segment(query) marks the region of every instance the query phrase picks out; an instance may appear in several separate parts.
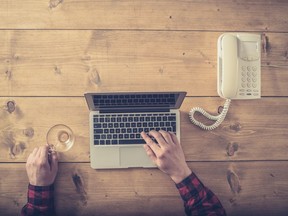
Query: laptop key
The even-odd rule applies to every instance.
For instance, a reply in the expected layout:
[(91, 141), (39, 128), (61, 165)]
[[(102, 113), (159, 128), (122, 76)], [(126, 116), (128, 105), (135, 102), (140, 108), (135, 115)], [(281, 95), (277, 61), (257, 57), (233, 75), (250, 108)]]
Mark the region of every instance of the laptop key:
[(118, 140), (112, 140), (112, 145), (117, 145), (118, 144)]
[(168, 119), (170, 121), (176, 121), (176, 117), (174, 116), (169, 116)]
[(100, 124), (94, 124), (94, 128), (101, 128), (103, 126)]
[(145, 139), (127, 139), (125, 140), (119, 140), (119, 144), (145, 144), (147, 143), (143, 140)]
[(95, 128), (94, 133), (98, 134), (101, 133), (99, 134), (103, 133), (103, 129), (96, 129)]

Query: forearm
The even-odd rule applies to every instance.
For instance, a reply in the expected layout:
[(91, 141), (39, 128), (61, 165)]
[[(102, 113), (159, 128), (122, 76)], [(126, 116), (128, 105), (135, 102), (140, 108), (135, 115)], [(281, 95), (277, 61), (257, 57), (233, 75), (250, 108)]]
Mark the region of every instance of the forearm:
[(28, 201), (26, 205), (22, 208), (21, 215), (24, 216), (46, 216), (55, 215), (54, 200), (54, 185), (48, 186), (34, 186), (29, 184), (27, 197)]
[(194, 215), (211, 215), (209, 216), (216, 215), (226, 215), (225, 209), (223, 207), (221, 203), (215, 194), (210, 190), (202, 184), (202, 183), (193, 172), (192, 174), (183, 180), (183, 181), (176, 185), (182, 198), (184, 202), (185, 211), (187, 216)]

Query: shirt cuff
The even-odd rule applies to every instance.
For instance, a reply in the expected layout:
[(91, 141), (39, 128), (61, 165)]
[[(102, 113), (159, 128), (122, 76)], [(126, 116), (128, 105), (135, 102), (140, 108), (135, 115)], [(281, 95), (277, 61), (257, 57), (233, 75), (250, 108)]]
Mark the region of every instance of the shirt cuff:
[(183, 201), (187, 201), (194, 197), (197, 197), (199, 194), (199, 192), (203, 191), (205, 187), (204, 186), (203, 184), (193, 172), (190, 175), (180, 182), (181, 183), (176, 184), (176, 186), (180, 194)]
[(53, 206), (54, 204), (54, 184), (53, 184), (49, 186), (36, 186), (29, 184), (28, 189), (28, 204), (30, 204), (34, 206), (44, 207)]

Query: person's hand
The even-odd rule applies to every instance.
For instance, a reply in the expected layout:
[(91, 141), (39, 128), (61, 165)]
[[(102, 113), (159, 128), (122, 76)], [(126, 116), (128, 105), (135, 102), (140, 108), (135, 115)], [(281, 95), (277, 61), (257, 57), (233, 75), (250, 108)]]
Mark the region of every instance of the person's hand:
[(158, 144), (155, 143), (146, 133), (142, 132), (141, 135), (144, 140), (145, 140), (146, 144), (145, 143), (144, 148), (147, 154), (150, 158), (158, 167), (162, 171), (170, 176), (175, 183), (179, 183), (187, 177), (192, 173), (185, 160), (184, 154), (181, 146), (175, 134), (161, 130), (159, 132), (155, 131), (149, 131), (149, 135), (153, 137), (157, 140)]
[(52, 152), (49, 156), (48, 153), (48, 149), (49, 149), (48, 145), (37, 148), (35, 148), (32, 153), (28, 157), (26, 165), (26, 169), (30, 184), (36, 186), (48, 186), (52, 184), (53, 184), (57, 174), (58, 168), (58, 161), (57, 152)]

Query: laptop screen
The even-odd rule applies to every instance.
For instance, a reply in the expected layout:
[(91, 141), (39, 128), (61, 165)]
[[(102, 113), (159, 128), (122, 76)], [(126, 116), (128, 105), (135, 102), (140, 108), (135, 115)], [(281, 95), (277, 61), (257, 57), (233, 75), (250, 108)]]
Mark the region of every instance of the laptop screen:
[(161, 93), (157, 92), (150, 93), (140, 92), (134, 93), (130, 93), (99, 93), (91, 94), (92, 98), (92, 102), (95, 110), (110, 109), (115, 109), (119, 108), (120, 109), (155, 108), (167, 108), (171, 109), (180, 106), (186, 94), (185, 92), (165, 92)]

